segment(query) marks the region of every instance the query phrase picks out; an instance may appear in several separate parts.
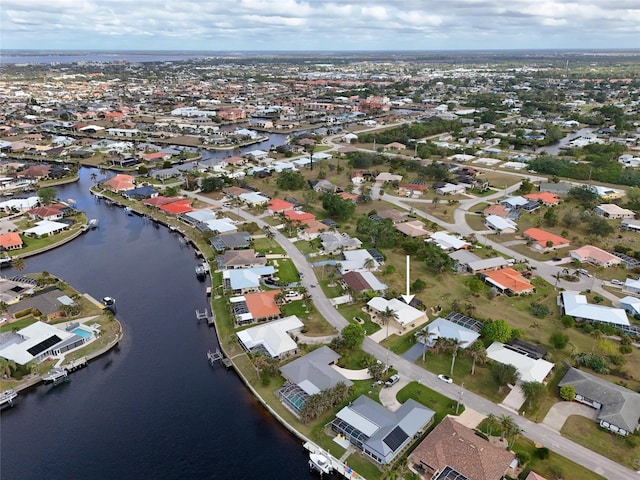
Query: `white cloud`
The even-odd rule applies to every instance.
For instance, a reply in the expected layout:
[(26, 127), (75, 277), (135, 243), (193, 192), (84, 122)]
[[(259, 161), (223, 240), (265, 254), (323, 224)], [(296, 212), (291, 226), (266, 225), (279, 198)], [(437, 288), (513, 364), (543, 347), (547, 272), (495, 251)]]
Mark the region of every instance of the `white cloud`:
[(438, 2), (431, 0), (150, 0), (3, 0), (0, 12), (0, 41), (4, 48), (36, 48), (45, 49), (70, 48), (157, 49), (250, 50), (255, 49), (326, 50), (431, 49), (518, 48), (639, 47), (640, 3), (636, 0), (508, 0), (450, 0)]

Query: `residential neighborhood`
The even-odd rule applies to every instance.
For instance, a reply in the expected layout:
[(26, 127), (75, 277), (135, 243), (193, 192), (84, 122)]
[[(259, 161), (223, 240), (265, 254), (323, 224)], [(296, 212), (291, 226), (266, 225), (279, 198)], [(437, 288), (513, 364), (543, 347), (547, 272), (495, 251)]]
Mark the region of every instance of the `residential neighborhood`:
[[(3, 259), (17, 269), (28, 256), (72, 242), (92, 224), (73, 199), (57, 195), (68, 184), (86, 184), (93, 202), (175, 235), (179, 248), (194, 249), (207, 289), (207, 323), (214, 326), (221, 357), (229, 360), (248, 388), (316, 454), (324, 453), (364, 478), (392, 478), (387, 474), (433, 480), (527, 478), (597, 479), (640, 470), (640, 451), (636, 439), (640, 418), (640, 340), (640, 172), (640, 82), (622, 75), (639, 67), (630, 59), (612, 75), (588, 67), (598, 59), (579, 59), (574, 71), (551, 57), (549, 66), (520, 59), (516, 69), (504, 63), (443, 65), (403, 57), (402, 61), (295, 62), (279, 58), (280, 72), (264, 59), (172, 62), (158, 70), (144, 63), (127, 63), (117, 73), (99, 64), (47, 67), (45, 80), (32, 81), (42, 67), (13, 65), (0, 75), (0, 245)], [(73, 326), (72, 300), (55, 288), (36, 289), (28, 275), (0, 279), (2, 316), (0, 354), (8, 379), (22, 368), (47, 362), (100, 336), (98, 325)]]

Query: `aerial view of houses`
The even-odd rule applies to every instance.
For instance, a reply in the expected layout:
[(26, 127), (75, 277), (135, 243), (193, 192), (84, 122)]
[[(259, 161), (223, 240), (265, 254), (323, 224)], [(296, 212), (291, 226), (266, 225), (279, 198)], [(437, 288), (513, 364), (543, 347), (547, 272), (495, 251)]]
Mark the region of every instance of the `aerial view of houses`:
[[(18, 66), (0, 75), (0, 246), (4, 258), (11, 262), (86, 231), (91, 223), (70, 199), (57, 199), (55, 184), (78, 181), (78, 171), (89, 172), (94, 198), (177, 232), (180, 244), (193, 246), (206, 268), (210, 316), (222, 349), (253, 392), (317, 454), (331, 456), (334, 469), (350, 467), (364, 478), (421, 478), (426, 479), (601, 478), (583, 461), (586, 448), (618, 467), (640, 471), (640, 447), (635, 440), (640, 420), (640, 350), (640, 219), (640, 84), (637, 79), (585, 72), (590, 63), (583, 59), (574, 73), (552, 58), (549, 66), (524, 62), (518, 68), (480, 63), (447, 68), (406, 58), (402, 62), (370, 61), (359, 64), (357, 77), (346, 67), (286, 61), (279, 75), (262, 59), (217, 65), (225, 81), (196, 81), (188, 62), (151, 76), (144, 63), (131, 65), (119, 75), (91, 76), (99, 65), (77, 65), (77, 80), (51, 66), (50, 82), (30, 81)], [(40, 288), (22, 276), (0, 281), (3, 322), (0, 361), (20, 366), (42, 362), (98, 338), (101, 326), (58, 322), (76, 301), (55, 288)], [(540, 443), (546, 431), (570, 440), (575, 449)], [(638, 73), (637, 63), (624, 66)]]

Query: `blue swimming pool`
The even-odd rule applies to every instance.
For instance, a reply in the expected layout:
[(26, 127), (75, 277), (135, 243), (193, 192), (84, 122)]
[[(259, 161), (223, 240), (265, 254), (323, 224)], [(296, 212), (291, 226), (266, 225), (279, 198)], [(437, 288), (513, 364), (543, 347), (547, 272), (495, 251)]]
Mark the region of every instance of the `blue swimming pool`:
[(73, 330), (73, 333), (87, 339), (91, 337), (91, 333), (81, 328), (75, 328), (77, 329)]

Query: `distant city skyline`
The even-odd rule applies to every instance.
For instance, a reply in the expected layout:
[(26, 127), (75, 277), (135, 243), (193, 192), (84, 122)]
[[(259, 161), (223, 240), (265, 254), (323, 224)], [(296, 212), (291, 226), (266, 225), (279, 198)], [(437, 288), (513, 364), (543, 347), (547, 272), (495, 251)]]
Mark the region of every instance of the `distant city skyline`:
[(308, 51), (530, 49), (611, 49), (640, 48), (640, 3), (636, 0), (592, 0), (588, 1), (550, 0), (452, 0), (437, 2), (430, 0), (221, 0), (211, 1), (107, 0), (4, 0), (0, 13), (0, 44), (2, 49), (198, 50), (223, 51)]

